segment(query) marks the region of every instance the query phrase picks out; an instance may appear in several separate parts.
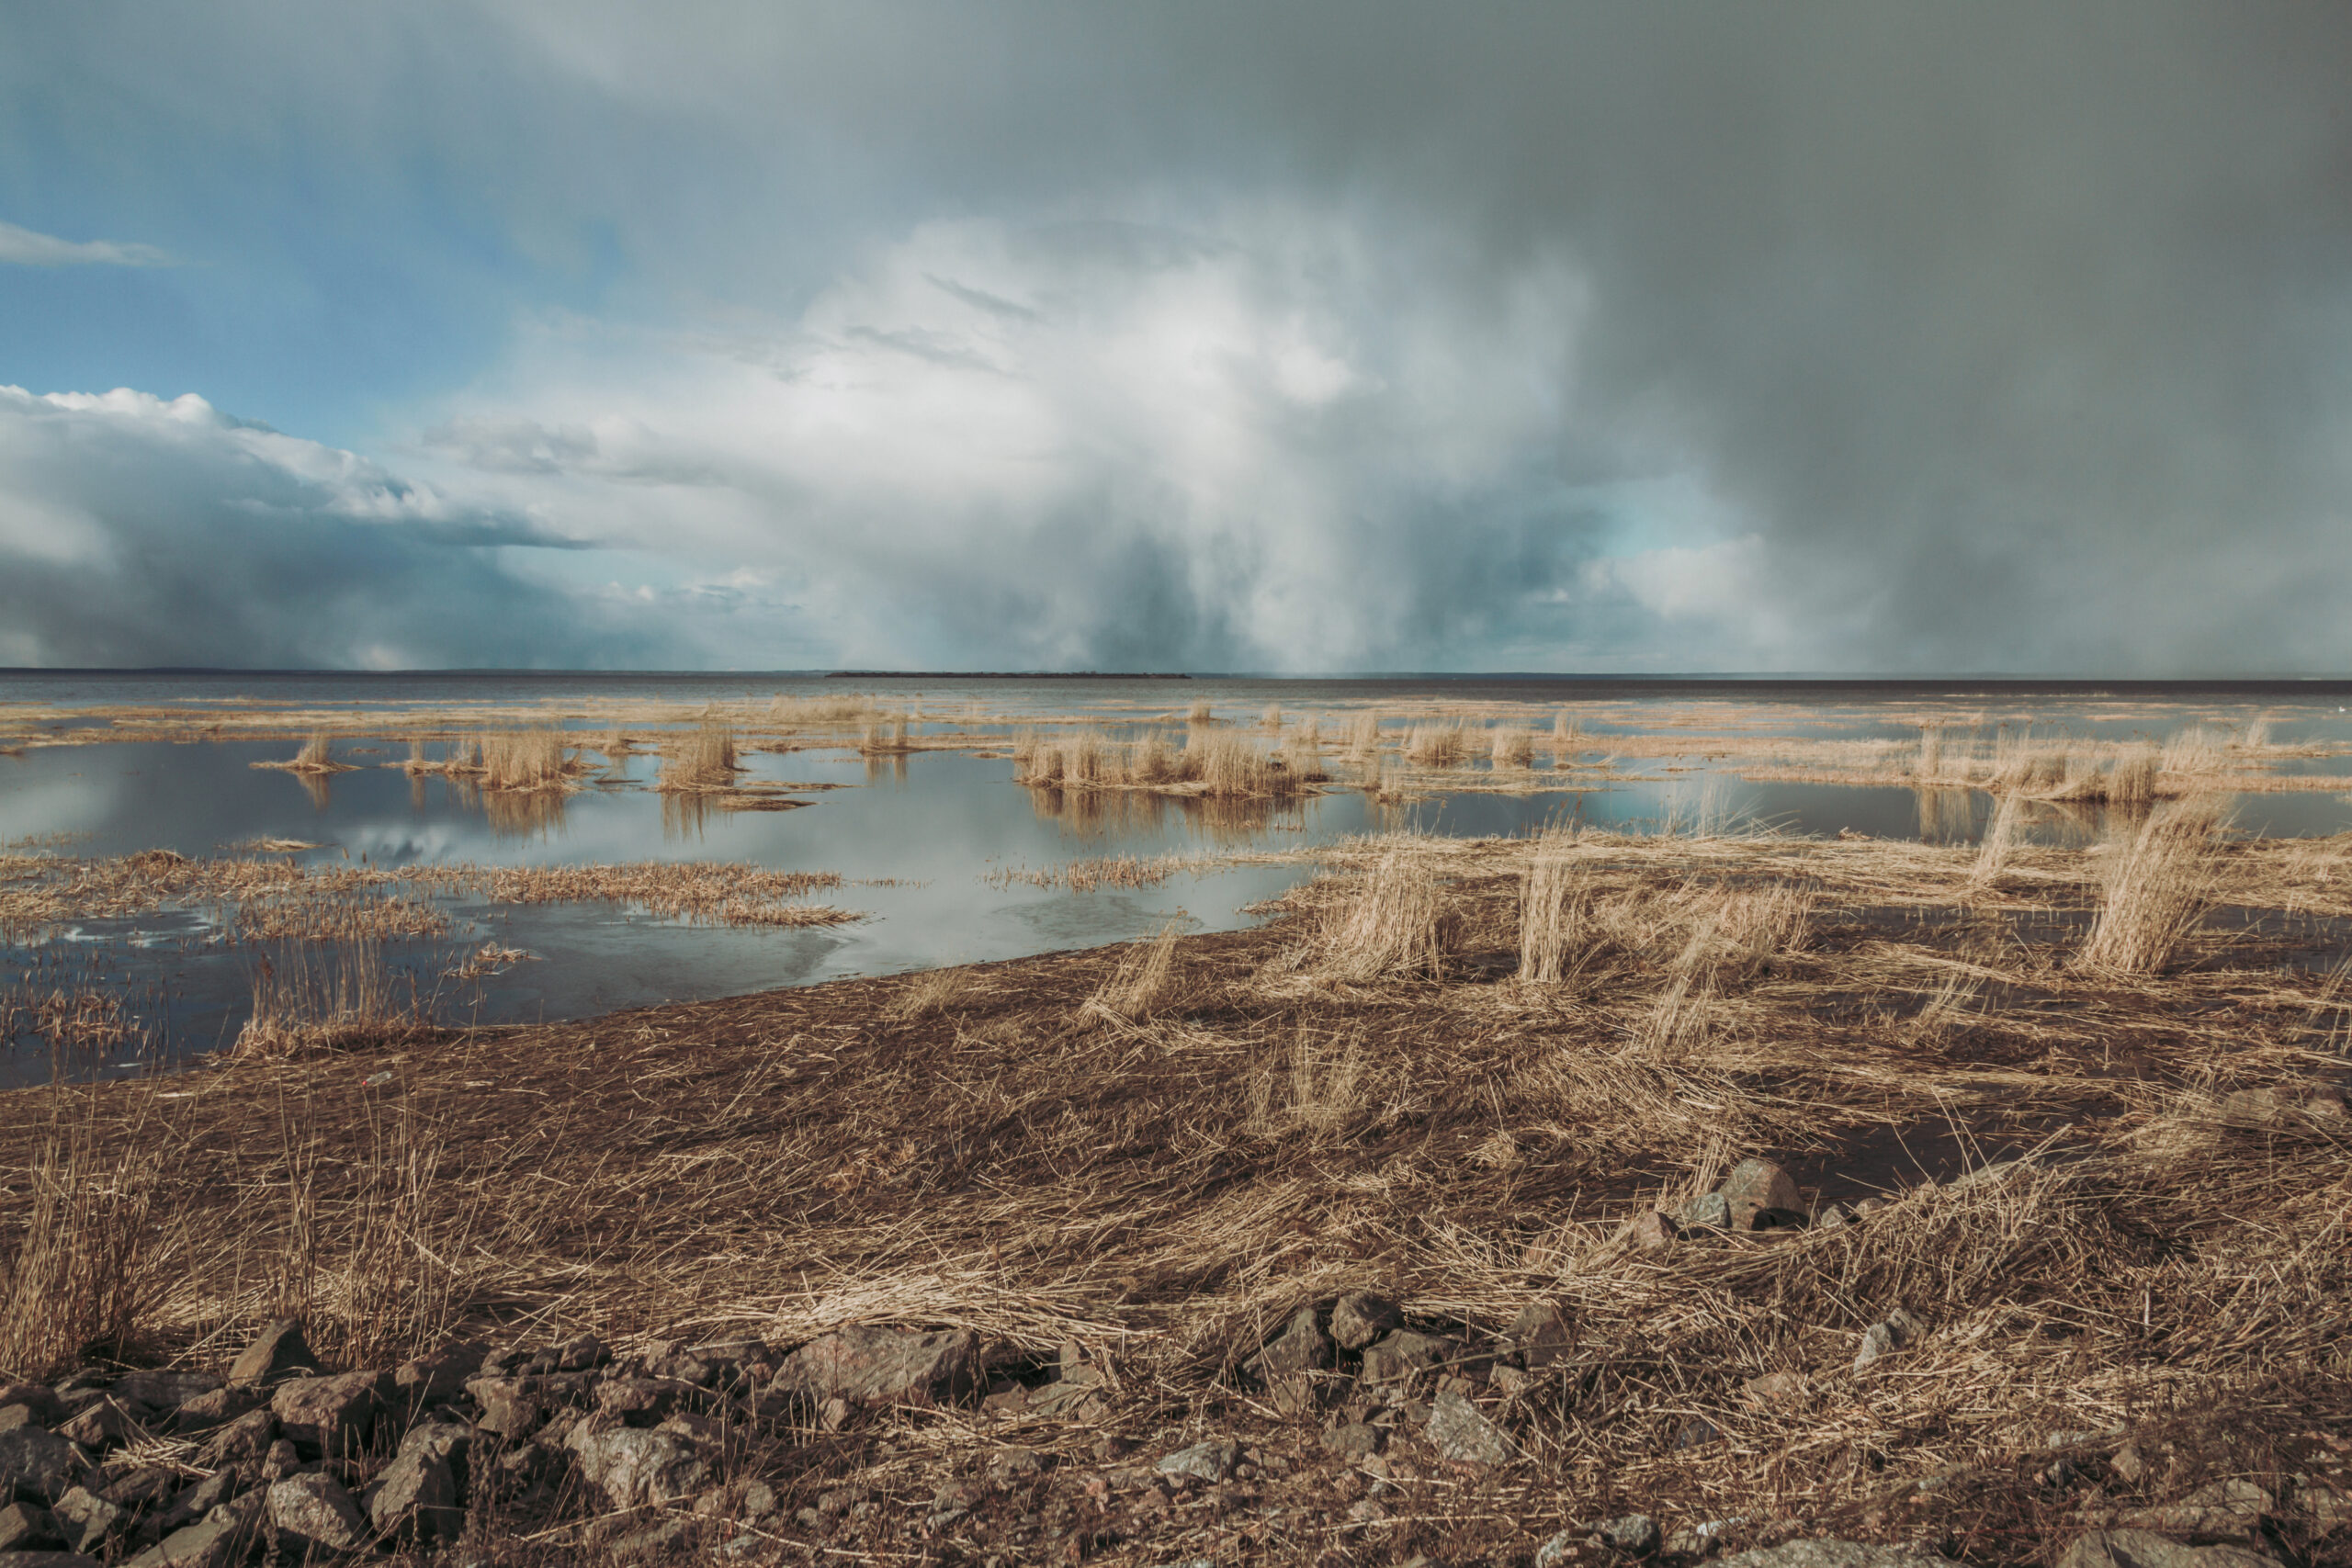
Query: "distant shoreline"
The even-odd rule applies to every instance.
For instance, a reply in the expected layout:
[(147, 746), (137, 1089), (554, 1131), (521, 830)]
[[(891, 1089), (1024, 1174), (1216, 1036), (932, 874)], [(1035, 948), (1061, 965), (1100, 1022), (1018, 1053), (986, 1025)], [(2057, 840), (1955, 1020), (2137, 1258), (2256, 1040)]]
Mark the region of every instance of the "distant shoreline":
[(1125, 681), (1188, 681), (1194, 678), (1188, 673), (1131, 672), (1083, 671), (975, 671), (847, 670), (826, 672), (825, 679), (847, 679), (1013, 681), (1118, 680)]

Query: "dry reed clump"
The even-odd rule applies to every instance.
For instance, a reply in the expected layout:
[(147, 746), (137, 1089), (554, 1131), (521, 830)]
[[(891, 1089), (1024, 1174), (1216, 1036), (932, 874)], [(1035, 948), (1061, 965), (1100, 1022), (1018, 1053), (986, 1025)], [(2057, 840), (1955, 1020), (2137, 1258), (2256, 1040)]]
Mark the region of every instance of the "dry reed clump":
[(1312, 738), (1293, 738), (1280, 751), (1268, 753), (1248, 736), (1229, 729), (1191, 729), (1180, 752), (1155, 731), (1129, 744), (1113, 740), (1100, 731), (1087, 728), (1051, 737), (1025, 728), (1016, 732), (1012, 749), (1015, 781), (1026, 785), (1079, 790), (1167, 788), (1218, 798), (1288, 797), (1328, 777)]
[(438, 905), (418, 897), (366, 894), (317, 896), (305, 892), (290, 896), (265, 897), (245, 901), (237, 908), (232, 929), (239, 940), (264, 942), (304, 942), (356, 943), (435, 938), (447, 933), (449, 917)]
[(1432, 768), (1452, 768), (1464, 761), (1468, 750), (1465, 727), (1458, 722), (1413, 725), (1408, 732), (1403, 748), (1407, 760), (1416, 765)]
[(888, 755), (903, 753), (910, 750), (909, 719), (905, 714), (899, 713), (864, 726), (857, 750), (863, 755)]
[(137, 1353), (172, 1258), (150, 1224), (164, 1142), (160, 1131), (142, 1117), (126, 1136), (102, 1147), (96, 1124), (73, 1116), (69, 1103), (54, 1099), (40, 1122), (28, 1164), (12, 1182), (12, 1224), (0, 1224), (0, 1374), (39, 1378), (72, 1359), (96, 1353), (123, 1357)]
[(1572, 766), (1586, 746), (1587, 740), (1581, 730), (1578, 720), (1570, 713), (1563, 711), (1555, 716), (1552, 730), (1552, 750), (1555, 768)]
[(672, 793), (721, 790), (731, 788), (740, 771), (734, 732), (723, 724), (707, 723), (675, 739), (664, 752), (656, 784), (656, 790)]
[(1519, 978), (1524, 984), (1556, 985), (1566, 976), (1573, 953), (1582, 936), (1582, 887), (1572, 852), (1573, 837), (1552, 834), (1540, 842), (1522, 877), (1521, 893)]
[(1212, 705), (1209, 702), (1204, 700), (1192, 703), (1187, 714), (1188, 725), (1195, 727), (1205, 726), (1216, 722)]
[(1365, 984), (1397, 976), (1442, 977), (1447, 953), (1459, 933), (1457, 921), (1450, 919), (1436, 875), (1422, 857), (1393, 850), (1372, 870), (1362, 889), (1329, 917), (1317, 944), (1316, 973), (1348, 983)]
[(1130, 1023), (1142, 1020), (1167, 1003), (1175, 992), (1175, 953), (1182, 922), (1170, 920), (1150, 942), (1130, 944), (1114, 972), (1085, 1003), (1080, 1015), (1101, 1021)]
[(1532, 765), (1534, 745), (1532, 734), (1522, 727), (1504, 726), (1496, 728), (1491, 733), (1489, 749), (1491, 764), (1496, 767), (1529, 767)]
[(383, 1047), (427, 1037), (434, 1032), (428, 998), (421, 997), (411, 976), (404, 990), (374, 943), (324, 953), (302, 944), (288, 944), (275, 960), (264, 956), (254, 973), (252, 1010), (232, 1049), (240, 1056), (285, 1056), (301, 1053)]
[(1270, 735), (1279, 735), (1283, 728), (1283, 713), (1279, 705), (1270, 703), (1263, 707), (1260, 719), (1260, 728)]
[(1365, 712), (1355, 715), (1350, 722), (1345, 748), (1348, 760), (1359, 765), (1375, 761), (1380, 751), (1381, 722), (1378, 713)]
[(966, 967), (948, 967), (922, 972), (883, 1011), (883, 1016), (893, 1022), (910, 1022), (944, 1013), (973, 989), (973, 973)]
[(253, 768), (291, 772), (299, 774), (320, 775), (354, 771), (355, 765), (341, 761), (334, 755), (330, 738), (322, 733), (313, 732), (302, 742), (295, 758), (284, 761), (269, 760), (255, 761), (250, 764)]
[(829, 694), (794, 698), (778, 693), (768, 705), (767, 718), (771, 724), (786, 728), (806, 726), (822, 727), (861, 724), (883, 711), (873, 696), (860, 694)]
[(562, 733), (549, 727), (525, 731), (494, 733), (480, 738), (481, 784), (485, 790), (517, 792), (561, 790), (571, 787), (571, 766)]
[(471, 877), (493, 901), (524, 905), (598, 902), (630, 905), (651, 916), (696, 923), (745, 927), (802, 927), (846, 923), (864, 918), (854, 912), (802, 902), (812, 892), (842, 886), (839, 874), (775, 871), (741, 863), (656, 862), (603, 865), (499, 867)]
[(2162, 971), (2213, 900), (2225, 815), (2213, 797), (2190, 797), (2158, 808), (2135, 826), (2120, 825), (2102, 850), (2099, 867), (2102, 900), (2078, 961), (2084, 965), (2124, 975), (2149, 975)]

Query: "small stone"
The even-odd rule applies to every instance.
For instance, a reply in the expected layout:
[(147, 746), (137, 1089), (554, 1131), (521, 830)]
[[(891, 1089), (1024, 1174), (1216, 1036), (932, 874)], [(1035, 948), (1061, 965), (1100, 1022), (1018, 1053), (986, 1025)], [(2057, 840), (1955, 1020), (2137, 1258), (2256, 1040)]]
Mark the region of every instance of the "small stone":
[(300, 1472), (304, 1468), (300, 1453), (290, 1440), (281, 1438), (273, 1441), (260, 1462), (259, 1472), (261, 1479), (266, 1482), (275, 1482)]
[(1406, 1382), (1421, 1373), (1436, 1371), (1453, 1357), (1456, 1348), (1452, 1340), (1407, 1329), (1397, 1329), (1363, 1350), (1361, 1377), (1367, 1383)]
[(1657, 1551), (1661, 1542), (1661, 1532), (1656, 1521), (1647, 1515), (1634, 1514), (1607, 1520), (1597, 1526), (1595, 1531), (1611, 1550), (1626, 1555), (1647, 1556)]
[(694, 1495), (710, 1481), (710, 1464), (699, 1446), (674, 1432), (623, 1427), (604, 1428), (593, 1421), (577, 1426), (564, 1438), (565, 1445), (578, 1457), (582, 1472), (616, 1509), (660, 1505)]
[(226, 1381), (232, 1384), (273, 1384), (299, 1375), (315, 1375), (321, 1369), (303, 1335), (300, 1320), (285, 1319), (271, 1323), (231, 1364)]
[(53, 1390), (40, 1383), (0, 1379), (0, 1409), (21, 1407), (29, 1424), (48, 1427), (62, 1420), (66, 1414), (65, 1407)]
[(397, 1367), (392, 1377), (392, 1404), (413, 1411), (455, 1400), (464, 1393), (468, 1380), (479, 1375), (489, 1348), (478, 1341), (463, 1341), (444, 1346)]
[(1679, 1229), (1673, 1219), (1662, 1211), (1654, 1208), (1643, 1212), (1629, 1222), (1623, 1234), (1624, 1239), (1636, 1250), (1651, 1253), (1669, 1251), (1679, 1238)]
[(83, 1461), (72, 1443), (56, 1434), (32, 1427), (0, 1434), (0, 1497), (17, 1496), (51, 1505), (68, 1490)]
[(238, 1465), (256, 1469), (278, 1436), (275, 1414), (266, 1407), (246, 1412), (213, 1433), (198, 1450), (198, 1459), (201, 1465), (211, 1470)]
[(162, 1541), (131, 1558), (125, 1568), (233, 1568), (245, 1561), (265, 1515), (266, 1500), (262, 1493), (253, 1493), (214, 1508), (199, 1522), (168, 1534)]
[(1693, 1417), (1677, 1429), (1670, 1442), (1671, 1449), (1678, 1451), (1687, 1450), (1721, 1440), (1724, 1434), (1713, 1423), (1702, 1417)]
[(1359, 1421), (1332, 1427), (1321, 1435), (1321, 1445), (1329, 1452), (1342, 1459), (1354, 1460), (1377, 1452), (1385, 1439), (1383, 1429)]
[(368, 1515), (378, 1534), (390, 1538), (424, 1543), (456, 1540), (464, 1524), (456, 1469), (446, 1453), (436, 1453), (429, 1444), (405, 1450), (388, 1465), (365, 1495)]
[(1366, 1292), (1354, 1292), (1342, 1295), (1334, 1305), (1330, 1320), (1330, 1336), (1341, 1348), (1359, 1352), (1402, 1325), (1402, 1314), (1396, 1303), (1381, 1295)]
[(105, 1499), (135, 1513), (151, 1512), (169, 1503), (179, 1489), (179, 1477), (175, 1471), (160, 1466), (143, 1466), (112, 1477), (99, 1491)]
[(468, 1382), (464, 1388), (481, 1413), (477, 1425), (483, 1430), (511, 1440), (520, 1439), (536, 1430), (547, 1415), (547, 1407), (531, 1389), (535, 1386), (528, 1379), (514, 1377), (478, 1377)]
[(1125, 1457), (1133, 1450), (1135, 1445), (1130, 1439), (1114, 1433), (1105, 1432), (1096, 1439), (1091, 1451), (1098, 1461), (1108, 1463)]
[(772, 1485), (763, 1481), (754, 1480), (745, 1484), (741, 1496), (740, 1513), (741, 1517), (756, 1520), (767, 1517), (776, 1512), (781, 1505), (781, 1500)]
[(1775, 1546), (1752, 1549), (1724, 1560), (1719, 1568), (1961, 1568), (1958, 1563), (1913, 1545), (1886, 1545), (1851, 1542), (1834, 1539), (1790, 1540)]
[(601, 1339), (593, 1334), (582, 1334), (555, 1348), (555, 1371), (571, 1372), (586, 1371), (605, 1365), (611, 1359), (610, 1351)]
[(370, 1544), (366, 1524), (356, 1501), (341, 1483), (322, 1472), (291, 1476), (270, 1484), (265, 1496), (268, 1520), (280, 1535), (304, 1546), (334, 1552), (358, 1551)]
[(1555, 1302), (1538, 1301), (1523, 1308), (1506, 1330), (1504, 1337), (1519, 1356), (1521, 1365), (1532, 1371), (1541, 1371), (1566, 1359), (1573, 1351), (1573, 1332), (1564, 1314)]
[(2143, 1529), (2098, 1529), (2075, 1540), (2058, 1560), (2058, 1568), (2279, 1568), (2275, 1560), (2262, 1553), (2232, 1545), (2188, 1546)]
[(243, 1476), (235, 1467), (226, 1467), (215, 1472), (180, 1494), (154, 1522), (156, 1535), (165, 1536), (199, 1522), (218, 1507), (234, 1498), (243, 1488)]
[(1895, 1308), (1884, 1321), (1871, 1325), (1864, 1331), (1853, 1365), (1858, 1371), (1917, 1340), (1924, 1331), (1917, 1319), (1901, 1308)]
[(173, 1423), (174, 1431), (182, 1436), (194, 1436), (213, 1431), (265, 1405), (267, 1400), (266, 1393), (258, 1385), (226, 1385), (209, 1392), (197, 1394), (177, 1405)]
[(840, 1397), (854, 1404), (901, 1404), (922, 1407), (964, 1404), (980, 1388), (978, 1339), (967, 1330), (923, 1332), (868, 1325), (843, 1330), (805, 1345), (787, 1357), (777, 1373), (776, 1387), (818, 1401)]
[(86, 1553), (96, 1553), (113, 1537), (127, 1530), (131, 1518), (128, 1511), (79, 1485), (68, 1489), (51, 1507), (55, 1529), (69, 1549)]
[(1802, 1199), (1793, 1179), (1778, 1164), (1762, 1158), (1748, 1158), (1736, 1165), (1728, 1175), (1719, 1190), (1730, 1212), (1730, 1228), (1743, 1231), (1760, 1228), (1756, 1223), (1759, 1216), (1772, 1210), (1802, 1214)]
[(209, 1373), (192, 1370), (143, 1370), (128, 1372), (115, 1382), (112, 1392), (119, 1398), (146, 1405), (160, 1413), (176, 1411), (189, 1400), (220, 1390), (224, 1386), (221, 1379)]
[(110, 1397), (101, 1397), (85, 1405), (79, 1412), (60, 1426), (57, 1434), (86, 1450), (94, 1451), (128, 1443), (142, 1434), (142, 1427), (123, 1404)]
[(12, 1552), (33, 1549), (37, 1544), (55, 1540), (52, 1517), (46, 1509), (22, 1503), (13, 1503), (0, 1509), (0, 1552)]
[(1744, 1392), (1757, 1404), (1766, 1408), (1785, 1410), (1793, 1408), (1804, 1403), (1810, 1393), (1810, 1384), (1801, 1373), (1776, 1371), (1746, 1381), (1742, 1385)]
[(377, 1373), (353, 1372), (336, 1376), (296, 1379), (278, 1385), (271, 1404), (282, 1433), (302, 1450), (339, 1461), (366, 1449), (383, 1403), (384, 1377)]
[(1813, 1228), (1828, 1231), (1843, 1229), (1855, 1223), (1856, 1215), (1842, 1202), (1831, 1201), (1819, 1210), (1811, 1220)]
[(1229, 1441), (1205, 1440), (1163, 1457), (1155, 1467), (1160, 1474), (1174, 1476), (1184, 1476), (1209, 1483), (1220, 1482), (1227, 1477), (1239, 1461), (1240, 1444)]
[(641, 1378), (616, 1378), (598, 1383), (595, 1390), (596, 1407), (617, 1416), (628, 1425), (651, 1426), (678, 1408), (689, 1395), (708, 1399), (692, 1385), (667, 1379)]
[(1300, 1308), (1290, 1320), (1284, 1330), (1245, 1364), (1245, 1369), (1262, 1382), (1270, 1383), (1281, 1376), (1319, 1371), (1332, 1365), (1332, 1341), (1318, 1328), (1315, 1308), (1308, 1306)]
[(1508, 1436), (1460, 1393), (1449, 1391), (1437, 1395), (1425, 1431), (1441, 1458), (1454, 1462), (1488, 1466), (1505, 1463), (1516, 1457), (1516, 1448)]
[(1680, 1228), (1686, 1231), (1695, 1229), (1727, 1230), (1732, 1228), (1733, 1212), (1727, 1198), (1720, 1191), (1713, 1191), (1691, 1201), (1683, 1210), (1679, 1219)]
[(2230, 1478), (2200, 1486), (2175, 1503), (2134, 1511), (2120, 1521), (2130, 1527), (2197, 1535), (2249, 1537), (2260, 1529), (2261, 1520), (2275, 1506), (2270, 1494), (2256, 1483), (2241, 1478)]

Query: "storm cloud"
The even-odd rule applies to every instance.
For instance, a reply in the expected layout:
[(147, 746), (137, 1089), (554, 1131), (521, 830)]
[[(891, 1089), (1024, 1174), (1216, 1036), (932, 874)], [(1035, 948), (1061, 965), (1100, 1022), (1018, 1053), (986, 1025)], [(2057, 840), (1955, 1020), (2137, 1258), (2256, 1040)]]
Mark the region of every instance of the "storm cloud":
[[(2133, 5), (1444, 7), (1360, 3), (1280, 6), (438, 6), (350, 22), (302, 8), (235, 5), (143, 26), (125, 49), (100, 7), (10, 21), (15, 122), (120, 138), (200, 193), (224, 166), (304, 189), (320, 234), (361, 233), (364, 213), (455, 214), (462, 243), (417, 222), (379, 226), (367, 263), (502, 322), (493, 337), (387, 394), (362, 446), (453, 519), (364, 523), (314, 479), (300, 570), (240, 597), (232, 581), (86, 631), (56, 615), (15, 622), (0, 658), (107, 662), (109, 648), (203, 649), (221, 626), (270, 660), (507, 662), (520, 642), (596, 661), (1092, 666), (2073, 671), (2148, 674), (2346, 668), (2352, 352), (2352, 14), (2338, 7)], [(29, 457), (0, 447), (0, 559), (141, 592), (132, 552), (75, 554), (69, 519), (136, 513), (63, 446)], [(140, 494), (183, 537), (284, 552), (217, 468), (162, 464)], [(272, 243), (246, 192), (218, 231), (138, 223), (155, 198), (86, 225), (225, 260)], [(295, 580), (377, 585), (340, 632), (302, 629)], [(47, 175), (0, 162), (0, 197), (40, 198)]]

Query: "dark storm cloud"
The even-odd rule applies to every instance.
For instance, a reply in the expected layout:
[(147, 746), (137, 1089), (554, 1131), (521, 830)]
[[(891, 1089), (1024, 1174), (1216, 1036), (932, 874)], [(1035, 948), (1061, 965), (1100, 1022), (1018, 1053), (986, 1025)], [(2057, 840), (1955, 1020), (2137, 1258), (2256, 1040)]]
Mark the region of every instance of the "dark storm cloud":
[(192, 397), (167, 402), (136, 394), (55, 400), (0, 387), (0, 663), (98, 666), (344, 667), (626, 665), (656, 661), (675, 650), (588, 602), (525, 578), (503, 563), (491, 547), (562, 545), (523, 520), (453, 513), (369, 463), (223, 416)]
[[(576, 534), (695, 551), (808, 588), (807, 616), (850, 656), (1108, 663), (2044, 669), (2139, 672), (2352, 667), (2346, 498), (2352, 428), (2352, 8), (2212, 4), (1427, 6), (1399, 4), (600, 6), (513, 3), (339, 17), (311, 8), (225, 6), (125, 30), (93, 7), (28, 24), (10, 92), (100, 144), (137, 105), (162, 167), (186, 144), (226, 167), (290, 158), (306, 191), (461, 190), (468, 219), (569, 277), (616, 258), (595, 310), (549, 330), (568, 342), (607, 331), (628, 349), (510, 365), (424, 418), (426, 447)], [(1215, 355), (1168, 352), (1193, 333)]]

